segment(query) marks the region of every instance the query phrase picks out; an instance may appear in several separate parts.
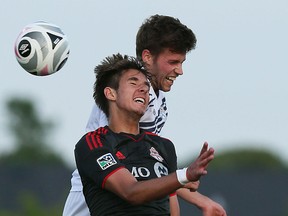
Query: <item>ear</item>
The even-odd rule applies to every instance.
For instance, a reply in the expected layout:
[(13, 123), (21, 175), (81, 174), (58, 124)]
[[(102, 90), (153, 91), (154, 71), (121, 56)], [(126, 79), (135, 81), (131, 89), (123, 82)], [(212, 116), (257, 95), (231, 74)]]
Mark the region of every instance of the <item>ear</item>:
[(116, 100), (117, 95), (115, 90), (114, 89), (110, 87), (106, 87), (104, 90), (104, 94), (105, 96), (108, 100), (112, 100), (112, 101)]
[(144, 49), (142, 52), (142, 59), (146, 66), (152, 65), (153, 59), (152, 55), (148, 49)]

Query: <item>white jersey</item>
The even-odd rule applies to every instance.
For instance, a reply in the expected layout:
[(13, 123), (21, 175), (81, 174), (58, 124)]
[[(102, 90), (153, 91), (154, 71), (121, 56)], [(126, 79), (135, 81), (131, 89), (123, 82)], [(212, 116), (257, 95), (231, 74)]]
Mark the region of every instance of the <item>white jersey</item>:
[[(150, 101), (145, 113), (140, 120), (140, 127), (148, 131), (158, 134), (160, 134), (162, 128), (168, 116), (168, 112), (166, 104), (166, 99), (162, 91), (159, 91), (159, 95), (158, 98), (156, 94), (153, 89), (154, 88), (150, 88), (149, 97)], [(102, 127), (108, 124), (107, 118), (103, 111), (95, 104), (92, 109), (88, 122), (86, 126), (86, 132), (93, 131), (100, 127)], [(71, 191), (82, 191), (82, 183), (77, 169), (72, 173), (71, 186), (72, 184)]]
[[(166, 103), (166, 99), (162, 91), (159, 91), (159, 95), (158, 98), (153, 89), (154, 88), (150, 88), (149, 95), (150, 101), (145, 113), (140, 120), (140, 128), (142, 128), (148, 131), (158, 134), (160, 134), (162, 128), (167, 118), (168, 114)], [(95, 130), (100, 127), (102, 127), (108, 124), (107, 118), (103, 111), (95, 104), (94, 105), (88, 121), (86, 128), (86, 132), (94, 131)]]
[(147, 108), (145, 113), (140, 120), (140, 128), (144, 129), (146, 130), (160, 135), (161, 130), (165, 123), (168, 116), (168, 112), (166, 103), (166, 99), (162, 91), (159, 91), (159, 93), (158, 98), (153, 89), (154, 88), (150, 88), (149, 95), (150, 100)]

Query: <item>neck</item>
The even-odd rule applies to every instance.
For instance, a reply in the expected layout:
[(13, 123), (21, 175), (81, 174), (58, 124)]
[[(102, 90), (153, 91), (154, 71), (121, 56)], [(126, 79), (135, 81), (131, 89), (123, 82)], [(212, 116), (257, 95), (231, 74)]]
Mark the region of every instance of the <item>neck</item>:
[(151, 87), (152, 87), (157, 97), (159, 96), (159, 89), (157, 85), (155, 84), (158, 83), (154, 80), (157, 78), (152, 79), (154, 78), (151, 76), (150, 83), (151, 83)]
[(120, 114), (114, 114), (110, 116), (109, 115), (108, 125), (111, 130), (116, 133), (124, 132), (127, 133), (136, 135), (140, 133), (139, 123), (140, 117), (138, 116), (131, 116), (131, 114), (127, 115), (126, 115), (122, 113)]

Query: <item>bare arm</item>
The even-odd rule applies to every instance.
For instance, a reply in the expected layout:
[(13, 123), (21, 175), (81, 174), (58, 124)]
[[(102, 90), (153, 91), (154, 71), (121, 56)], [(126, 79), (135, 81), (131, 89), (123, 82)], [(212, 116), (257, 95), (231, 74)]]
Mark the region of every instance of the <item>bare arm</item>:
[(169, 198), (170, 212), (170, 216), (180, 216), (180, 209), (177, 195), (175, 194), (174, 196), (170, 196)]
[[(152, 179), (145, 181), (137, 181), (135, 177), (126, 169), (123, 168), (118, 170), (110, 176), (108, 178), (105, 184), (105, 189), (106, 189), (116, 194), (123, 199), (133, 204), (141, 204), (153, 200), (161, 198), (172, 193), (183, 186), (178, 180), (175, 172), (163, 177), (159, 178)], [(214, 151), (212, 148), (208, 150), (208, 145), (209, 144), (205, 143), (198, 158), (192, 163), (188, 166), (186, 173), (187, 181), (197, 181), (203, 175), (207, 173), (206, 169), (209, 163), (214, 157)]]
[(161, 198), (169, 194), (174, 192), (182, 186), (178, 181), (175, 173), (166, 176), (145, 181), (137, 181), (127, 169), (120, 169), (109, 177), (105, 185), (105, 189), (109, 190), (117, 194), (118, 196), (132, 204), (141, 204), (152, 200)]
[(204, 216), (225, 216), (227, 215), (226, 212), (222, 206), (216, 202), (196, 191), (197, 192), (191, 192), (188, 190), (184, 188), (181, 188), (177, 190), (177, 195), (178, 195), (183, 199), (188, 202), (197, 206), (202, 211), (203, 215)]

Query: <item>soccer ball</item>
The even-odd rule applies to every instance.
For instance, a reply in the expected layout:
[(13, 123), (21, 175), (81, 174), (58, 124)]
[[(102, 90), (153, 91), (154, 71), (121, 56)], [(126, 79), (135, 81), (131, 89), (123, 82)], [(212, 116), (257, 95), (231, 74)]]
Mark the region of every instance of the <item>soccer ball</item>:
[(19, 64), (28, 72), (34, 75), (40, 76), (44, 76), (52, 74), (58, 71), (63, 67), (67, 60), (70, 52), (69, 48), (69, 44), (67, 40), (66, 36), (59, 27), (53, 24), (41, 21), (30, 24), (24, 27), (17, 38), (14, 46), (16, 58)]

